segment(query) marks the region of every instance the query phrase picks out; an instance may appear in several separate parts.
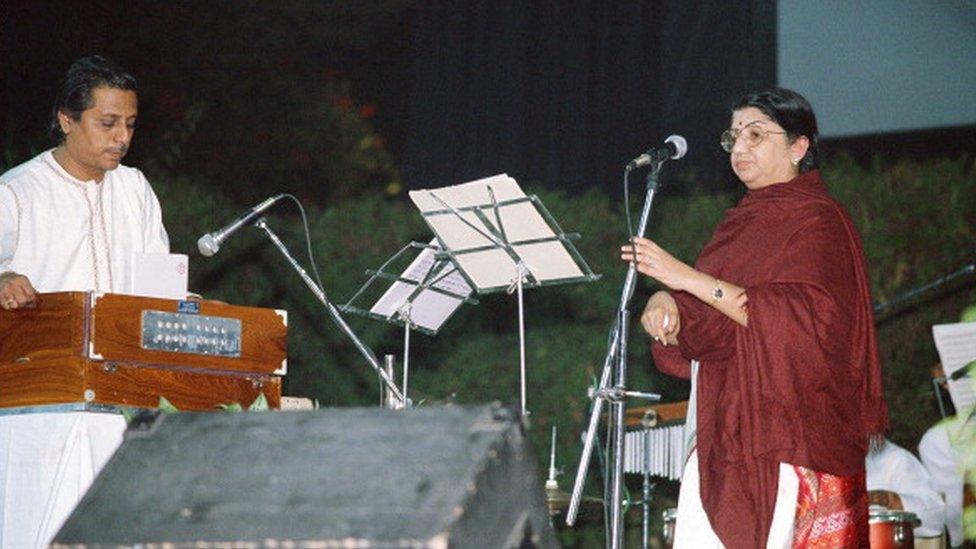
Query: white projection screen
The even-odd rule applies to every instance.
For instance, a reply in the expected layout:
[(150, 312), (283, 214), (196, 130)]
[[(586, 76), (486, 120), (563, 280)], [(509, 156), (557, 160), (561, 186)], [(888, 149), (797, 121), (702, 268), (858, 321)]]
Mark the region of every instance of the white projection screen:
[(976, 2), (961, 0), (862, 0), (780, 0), (777, 7), (777, 84), (799, 91), (809, 99), (817, 112), (821, 134), (827, 138), (976, 125)]

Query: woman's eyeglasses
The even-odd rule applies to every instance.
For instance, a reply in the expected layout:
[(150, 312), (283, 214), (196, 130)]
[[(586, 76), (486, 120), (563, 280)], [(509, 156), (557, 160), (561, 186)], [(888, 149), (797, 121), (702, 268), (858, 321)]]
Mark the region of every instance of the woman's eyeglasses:
[(763, 141), (767, 134), (785, 134), (788, 132), (782, 131), (773, 131), (762, 128), (757, 125), (748, 126), (741, 130), (735, 129), (728, 129), (722, 133), (720, 140), (721, 147), (727, 152), (731, 153), (738, 138), (742, 137), (749, 148), (757, 147)]

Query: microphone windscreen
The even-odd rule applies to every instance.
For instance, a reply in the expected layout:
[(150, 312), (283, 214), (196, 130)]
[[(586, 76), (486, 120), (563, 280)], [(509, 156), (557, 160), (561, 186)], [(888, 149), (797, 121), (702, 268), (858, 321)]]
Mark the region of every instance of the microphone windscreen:
[(199, 252), (204, 256), (212, 256), (219, 251), (220, 246), (216, 239), (214, 238), (212, 233), (209, 233), (202, 236), (197, 243)]
[(670, 159), (676, 160), (684, 157), (688, 149), (687, 140), (682, 136), (674, 134), (666, 139), (664, 142), (674, 147)]

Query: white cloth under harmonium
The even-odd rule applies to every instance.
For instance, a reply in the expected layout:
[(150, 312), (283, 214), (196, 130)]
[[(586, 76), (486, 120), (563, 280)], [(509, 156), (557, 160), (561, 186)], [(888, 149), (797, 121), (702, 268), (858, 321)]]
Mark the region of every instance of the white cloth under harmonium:
[[(0, 272), (13, 271), (27, 276), (38, 292), (68, 291), (131, 292), (129, 276), (133, 252), (169, 253), (168, 237), (162, 222), (159, 201), (141, 171), (123, 165), (106, 173), (101, 182), (77, 180), (61, 168), (50, 150), (0, 175)], [(47, 546), (107, 460), (121, 444), (125, 423), (119, 414), (60, 410), (56, 407), (41, 407), (22, 413), (0, 412), (0, 549), (21, 549)]]

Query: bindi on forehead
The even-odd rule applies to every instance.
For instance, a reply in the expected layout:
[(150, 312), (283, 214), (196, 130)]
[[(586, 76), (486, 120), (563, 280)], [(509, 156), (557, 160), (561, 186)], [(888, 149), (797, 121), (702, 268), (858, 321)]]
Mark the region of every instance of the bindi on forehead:
[(773, 121), (768, 118), (765, 117), (761, 118), (754, 118), (742, 119), (738, 121), (733, 121), (733, 127), (741, 129), (749, 126), (758, 125), (764, 125), (773, 123)]
[(745, 128), (746, 126), (770, 124), (774, 123), (772, 119), (758, 108), (752, 107), (746, 107), (733, 112), (732, 121), (732, 127), (739, 129)]

